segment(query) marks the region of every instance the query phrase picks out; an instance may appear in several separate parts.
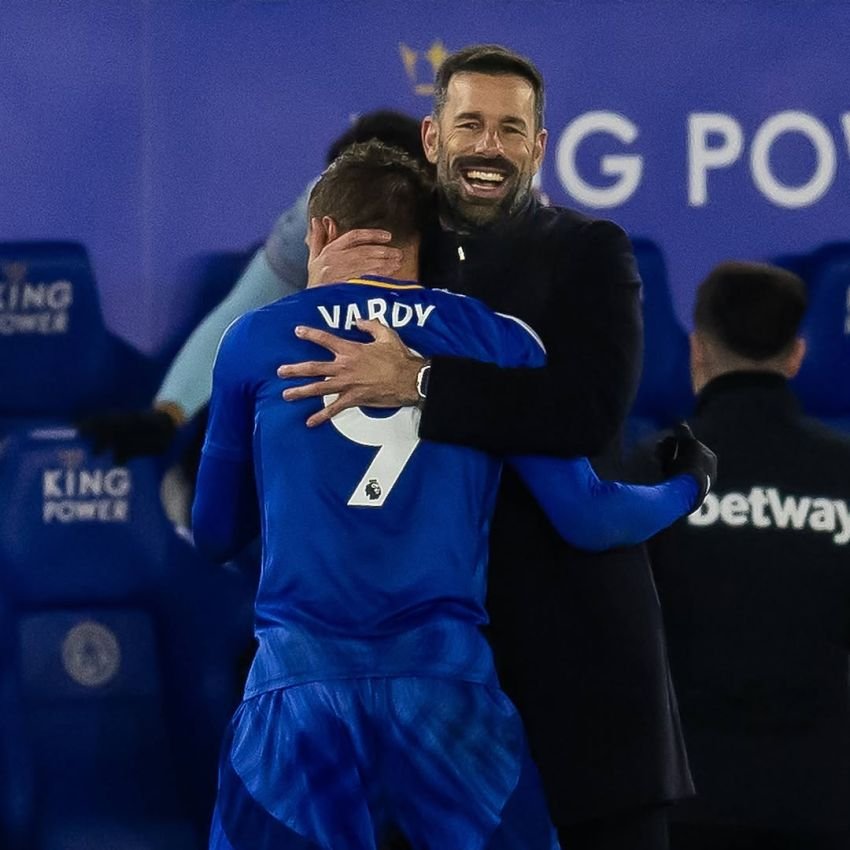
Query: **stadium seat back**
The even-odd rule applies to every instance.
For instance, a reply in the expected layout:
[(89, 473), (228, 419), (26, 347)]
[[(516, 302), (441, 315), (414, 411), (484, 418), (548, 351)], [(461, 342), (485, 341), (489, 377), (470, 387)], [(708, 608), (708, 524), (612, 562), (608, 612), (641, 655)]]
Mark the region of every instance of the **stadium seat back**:
[(176, 783), (175, 759), (166, 721), (155, 624), (149, 612), (141, 609), (113, 609), (99, 607), (88, 609), (59, 609), (18, 616), (18, 653), (26, 726), (42, 819), (75, 819), (82, 810), (89, 817), (113, 818), (117, 813), (138, 818), (178, 815), (181, 809)]
[(109, 352), (110, 338), (104, 325), (89, 258), (83, 245), (71, 242), (18, 242), (0, 244), (0, 387), (0, 416), (72, 416), (107, 397), (114, 380)]
[(850, 419), (850, 244), (828, 245), (816, 252), (808, 266), (807, 286), (809, 293), (809, 306), (803, 322), (802, 332), (807, 344), (807, 351), (800, 373), (794, 381), (794, 387), (804, 408), (809, 414), (826, 419)]
[(177, 273), (177, 283), (172, 289), (169, 305), (169, 326), (166, 333), (157, 345), (155, 357), (160, 376), (164, 377), (171, 363), (183, 344), (195, 329), (231, 291), (250, 261), (258, 246), (254, 246), (246, 251), (209, 251), (192, 256), (182, 263)]
[(153, 459), (137, 458), (123, 467), (93, 453), (72, 428), (37, 426), (15, 430), (0, 441), (0, 597), (9, 608), (5, 623), (13, 649), (4, 653), (17, 685), (17, 700), (5, 705), (0, 723), (17, 717), (22, 730), (15, 747), (1, 740), (0, 762), (29, 766), (33, 791), (23, 806), (6, 787), (0, 811), (19, 812), (31, 812), (37, 850), (62, 850), (76, 846), (100, 850), (120, 846), (196, 850), (209, 818), (215, 782), (215, 763), (223, 728), (238, 698), (236, 658), (251, 641), (249, 583), (202, 560), (189, 543), (175, 532), (161, 507), (159, 471)]
[(34, 802), (31, 755), (24, 742), (24, 712), (14, 656), (15, 641), (15, 624), (4, 596), (0, 594), (0, 679), (0, 846), (9, 850), (24, 850), (28, 847), (33, 820)]
[(71, 427), (35, 427), (7, 434), (0, 449), (0, 583), (19, 606), (84, 604), (96, 600), (104, 603), (150, 594), (167, 579), (167, 542), (158, 495), (159, 472), (148, 459), (137, 459), (124, 466), (116, 465), (108, 454), (96, 456)]

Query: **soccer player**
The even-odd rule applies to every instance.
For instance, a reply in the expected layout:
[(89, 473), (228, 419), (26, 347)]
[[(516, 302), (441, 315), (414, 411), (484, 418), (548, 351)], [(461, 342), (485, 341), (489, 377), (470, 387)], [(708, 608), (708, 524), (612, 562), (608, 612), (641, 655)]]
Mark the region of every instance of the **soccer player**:
[[(299, 338), (301, 326), (318, 323), (340, 334), (339, 348), (369, 332), (375, 346), (402, 344), (409, 357), (443, 355), (470, 357), (504, 366), (535, 368), (546, 362), (541, 342), (523, 322), (493, 313), (477, 300), (417, 286), (419, 233), (432, 201), (426, 176), (406, 155), (375, 142), (351, 147), (326, 170), (310, 196), (310, 215), (319, 222), (310, 239), (311, 257), (328, 241), (359, 227), (391, 228), (404, 259), (397, 279), (369, 277), (309, 289), (243, 316), (224, 334), (216, 362), (208, 428), (192, 518), (197, 545), (217, 559), (226, 560), (261, 529), (264, 559), (256, 605), (257, 654), (224, 747), (211, 840), (213, 850), (284, 850), (298, 848), (373, 850), (390, 828), (402, 832), (415, 847), (427, 850), (551, 850), (558, 846), (518, 714), (499, 687), (489, 646), (482, 633), (488, 532), (501, 466), (500, 460), (474, 449), (419, 440), (416, 405), (385, 410), (350, 408), (319, 429), (304, 426), (309, 413), (333, 402), (331, 397), (280, 404), (280, 392), (295, 382), (278, 379), (276, 365), (315, 357), (319, 347)], [(667, 456), (667, 472), (687, 472), (651, 488), (599, 482), (586, 460), (562, 461), (533, 457), (510, 459), (565, 535), (578, 545), (602, 547), (641, 540), (702, 503), (714, 456), (696, 441), (683, 436)]]

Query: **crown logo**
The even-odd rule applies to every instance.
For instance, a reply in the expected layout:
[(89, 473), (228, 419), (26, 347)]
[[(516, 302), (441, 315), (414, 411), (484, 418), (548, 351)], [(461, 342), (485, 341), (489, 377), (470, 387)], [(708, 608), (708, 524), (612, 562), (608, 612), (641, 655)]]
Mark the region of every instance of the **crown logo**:
[(60, 463), (65, 467), (69, 469), (74, 469), (81, 466), (86, 456), (84, 449), (64, 449), (57, 452)]
[(27, 267), (25, 263), (20, 262), (6, 263), (2, 265), (3, 272), (8, 282), (12, 285), (26, 281)]
[[(439, 68), (449, 54), (442, 41), (436, 39), (426, 51), (419, 51), (399, 42), (399, 50), (406, 74), (412, 85), (415, 94), (426, 96), (434, 95), (434, 78)], [(428, 67), (426, 71), (421, 60), (425, 60)]]

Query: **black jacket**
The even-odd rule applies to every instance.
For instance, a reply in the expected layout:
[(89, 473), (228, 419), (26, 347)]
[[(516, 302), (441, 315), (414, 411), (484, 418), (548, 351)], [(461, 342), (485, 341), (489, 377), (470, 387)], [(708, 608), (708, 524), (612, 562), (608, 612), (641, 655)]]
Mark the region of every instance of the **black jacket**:
[(676, 811), (677, 819), (800, 830), (850, 828), (850, 702), (848, 698), (848, 649), (850, 645), (850, 440), (803, 416), (784, 378), (773, 373), (741, 372), (722, 376), (709, 383), (700, 394), (692, 428), (718, 455), (718, 481), (699, 514), (681, 522), (652, 542), (653, 566), (663, 606), (672, 666), (698, 797)]
[[(528, 491), (510, 471), (505, 473), (492, 529), (488, 607), (492, 622), (490, 634), (503, 685), (521, 712), (556, 823), (563, 824), (689, 794), (691, 789), (667, 668), (658, 602), (643, 547), (592, 555), (575, 550), (559, 538)], [(565, 456), (599, 454), (613, 442), (632, 401), (640, 372), (642, 337), (638, 277), (631, 246), (623, 231), (611, 222), (592, 220), (570, 210), (533, 205), (504, 226), (469, 237), (436, 228), (424, 248), (423, 282), (480, 298), (494, 309), (525, 319), (541, 336), (547, 348), (548, 366), (541, 370), (506, 370), (475, 362), (435, 357), (419, 434), (425, 438), (467, 444), (499, 453), (517, 451)]]

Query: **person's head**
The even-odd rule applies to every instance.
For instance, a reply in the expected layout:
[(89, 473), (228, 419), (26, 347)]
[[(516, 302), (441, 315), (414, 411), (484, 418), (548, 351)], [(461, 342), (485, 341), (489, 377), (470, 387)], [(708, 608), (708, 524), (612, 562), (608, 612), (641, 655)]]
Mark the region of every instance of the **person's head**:
[(325, 244), (354, 229), (367, 228), (383, 229), (392, 233), (391, 245), (402, 249), (405, 259), (401, 276), (415, 278), (418, 265), (418, 252), (422, 230), (428, 217), (432, 198), (432, 183), (424, 167), (401, 149), (373, 140), (348, 146), (325, 170), (313, 188), (308, 203), (309, 218), (317, 220), (325, 233)]
[(700, 392), (707, 382), (724, 373), (735, 371), (772, 371), (791, 379), (798, 372), (805, 352), (805, 343), (798, 334), (807, 303), (805, 285), (799, 277), (789, 271), (767, 264), (737, 261), (719, 264), (699, 286), (694, 312), (694, 330), (691, 336), (691, 371), (695, 391)]
[(408, 115), (392, 110), (377, 110), (360, 115), (347, 130), (333, 141), (326, 154), (326, 164), (330, 164), (350, 145), (369, 141), (375, 139), (389, 146), (401, 149), (414, 159), (427, 164), (422, 144), (420, 121)]
[(474, 45), (450, 55), (437, 71), (433, 112), (422, 123), (422, 141), (428, 161), (436, 165), (438, 187), (454, 218), (460, 225), (479, 226), (490, 224), (511, 214), (523, 205), (531, 192), (532, 180), (543, 159), (547, 135), (543, 125), (544, 85), (541, 74), (531, 61), (499, 45)]

